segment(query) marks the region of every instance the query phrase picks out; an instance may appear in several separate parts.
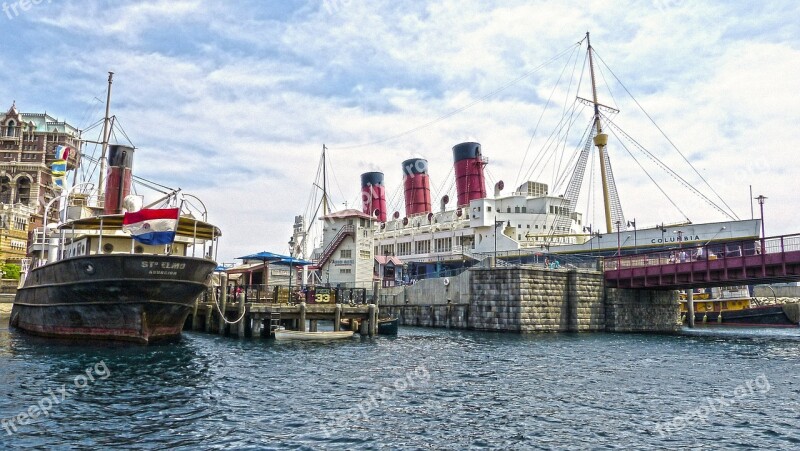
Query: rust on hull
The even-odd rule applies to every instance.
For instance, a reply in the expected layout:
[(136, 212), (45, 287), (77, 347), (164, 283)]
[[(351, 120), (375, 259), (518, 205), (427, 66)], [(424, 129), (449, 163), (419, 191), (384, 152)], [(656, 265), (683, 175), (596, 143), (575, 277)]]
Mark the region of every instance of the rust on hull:
[(24, 286), (18, 291), (10, 319), (10, 325), (30, 333), (48, 337), (129, 341), (146, 344), (153, 341), (179, 338), (186, 318), (193, 307), (195, 300), (205, 289), (205, 282), (216, 265), (213, 261), (189, 257), (129, 254), (78, 257), (55, 262), (35, 269), (29, 274)]

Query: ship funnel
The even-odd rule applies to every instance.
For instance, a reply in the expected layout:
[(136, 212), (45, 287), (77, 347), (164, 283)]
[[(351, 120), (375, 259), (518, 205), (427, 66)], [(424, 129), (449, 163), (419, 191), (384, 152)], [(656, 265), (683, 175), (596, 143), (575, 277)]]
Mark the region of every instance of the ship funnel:
[(104, 207), (104, 214), (118, 214), (122, 212), (123, 199), (130, 194), (134, 148), (132, 147), (120, 145), (110, 145), (108, 148), (108, 159), (109, 171), (106, 185)]
[(495, 184), (495, 188), (494, 197), (496, 198), (500, 196), (500, 194), (504, 187), (504, 182), (501, 180)]
[(427, 160), (419, 158), (415, 158), (404, 161), (402, 164), (404, 179), (404, 196), (405, 200), (406, 216), (431, 212), (431, 201), (428, 172), (428, 164)]
[(457, 145), (452, 148), (454, 160), (454, 166), (456, 178), (457, 198), (457, 206), (467, 206), (474, 199), (481, 199), (486, 197), (486, 192), (483, 169), (486, 163), (481, 154), (481, 144), (474, 142), (466, 142)]
[(384, 174), (381, 172), (368, 172), (361, 175), (361, 184), (362, 210), (364, 213), (376, 218), (381, 223), (386, 222), (387, 217), (386, 200), (386, 196), (384, 182)]

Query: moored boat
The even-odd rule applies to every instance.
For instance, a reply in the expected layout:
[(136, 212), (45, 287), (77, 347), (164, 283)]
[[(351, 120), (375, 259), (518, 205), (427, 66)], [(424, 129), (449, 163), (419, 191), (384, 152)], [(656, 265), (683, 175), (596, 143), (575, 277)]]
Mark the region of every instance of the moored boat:
[(377, 327), (379, 335), (397, 335), (398, 333), (399, 318), (379, 318)]
[[(754, 305), (747, 287), (734, 287), (729, 289), (713, 288), (706, 292), (693, 294), (693, 298), (695, 322), (699, 324), (711, 324), (764, 327), (797, 327), (800, 322), (800, 303), (794, 302), (775, 305)], [(680, 305), (681, 321), (685, 323), (688, 312), (686, 294), (681, 294)]]
[[(216, 263), (212, 258), (220, 233), (219, 229), (205, 221), (206, 211), (190, 212), (176, 189), (157, 201), (170, 208), (141, 208), (140, 197), (129, 195), (132, 178), (131, 172), (134, 148), (103, 142), (103, 163), (107, 147), (110, 167), (106, 185), (102, 183), (106, 168), (101, 164), (99, 185), (105, 190), (94, 195), (89, 192), (72, 193), (80, 186), (64, 189), (52, 202), (59, 201), (59, 222), (38, 231), (30, 250), (33, 256), (29, 270), (25, 272), (15, 298), (9, 322), (11, 326), (33, 334), (54, 338), (121, 340), (147, 344), (154, 341), (179, 337), (184, 323), (197, 298), (204, 290)], [(49, 219), (49, 203), (44, 216)], [(198, 212), (203, 220), (196, 219)]]

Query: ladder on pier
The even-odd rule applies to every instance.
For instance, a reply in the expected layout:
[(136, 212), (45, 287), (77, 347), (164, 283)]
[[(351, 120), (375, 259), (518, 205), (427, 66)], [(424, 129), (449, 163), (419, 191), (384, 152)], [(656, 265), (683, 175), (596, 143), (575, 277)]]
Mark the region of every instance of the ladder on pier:
[(281, 327), (281, 316), (280, 312), (271, 312), (270, 315), (270, 327), (269, 331), (270, 335), (274, 334), (275, 330)]

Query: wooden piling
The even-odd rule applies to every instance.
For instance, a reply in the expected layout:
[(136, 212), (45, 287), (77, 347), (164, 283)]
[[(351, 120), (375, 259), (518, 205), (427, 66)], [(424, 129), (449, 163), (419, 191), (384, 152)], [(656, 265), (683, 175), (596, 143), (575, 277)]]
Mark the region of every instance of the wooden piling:
[(334, 323), (333, 325), (334, 331), (340, 331), (341, 323), (341, 319), (342, 307), (339, 303), (335, 306), (334, 313)]
[(221, 315), (219, 321), (219, 335), (225, 335), (226, 321), (225, 317), (227, 304), (227, 274), (223, 272), (220, 277), (220, 282), (222, 287), (219, 305)]
[(200, 297), (199, 297), (195, 300), (195, 304), (192, 316), (192, 321), (191, 330), (196, 331), (200, 330), (200, 321), (198, 315), (198, 311), (200, 299)]
[(316, 320), (309, 320), (309, 332), (317, 332), (318, 330), (318, 321)]
[(369, 314), (369, 328), (368, 333), (370, 337), (377, 335), (377, 327), (378, 313), (378, 309), (376, 304), (369, 304), (368, 310)]
[(245, 297), (244, 293), (240, 293), (237, 300), (238, 302), (238, 307), (237, 311), (238, 315), (237, 318), (240, 318), (238, 325), (238, 334), (237, 334), (239, 338), (244, 338), (246, 331), (246, 322), (248, 319), (245, 314), (246, 307), (245, 304)]
[(688, 326), (693, 329), (695, 325), (695, 316), (693, 300), (693, 289), (688, 289), (687, 299), (688, 321)]
[(301, 302), (299, 308), (299, 318), (296, 330), (306, 332), (306, 310), (307, 310), (305, 302)]

